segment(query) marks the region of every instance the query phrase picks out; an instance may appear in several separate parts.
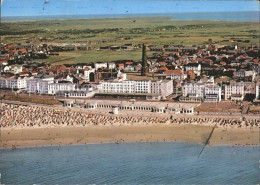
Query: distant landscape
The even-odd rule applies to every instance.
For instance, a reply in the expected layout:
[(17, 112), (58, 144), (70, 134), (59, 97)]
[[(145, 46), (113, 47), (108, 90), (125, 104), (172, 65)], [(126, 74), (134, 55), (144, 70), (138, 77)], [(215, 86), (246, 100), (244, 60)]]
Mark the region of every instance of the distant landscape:
[[(252, 44), (259, 44), (259, 35), (258, 31), (259, 27), (259, 22), (239, 22), (217, 21), (174, 21), (169, 17), (142, 17), (136, 18), (111, 18), (89, 19), (67, 20), (50, 20), (32, 21), (10, 22), (2, 22), (0, 30), (1, 38), (1, 42), (6, 43), (36, 44), (41, 44), (45, 43), (52, 44), (72, 44), (79, 41), (90, 42), (92, 49), (88, 51), (78, 51), (62, 52), (57, 56), (51, 56), (44, 60), (49, 63), (62, 64), (70, 64), (96, 62), (108, 62), (120, 60), (128, 60), (141, 61), (141, 48), (136, 48), (130, 51), (123, 50), (119, 51), (102, 50), (98, 51), (99, 47), (108, 45), (119, 46), (126, 44), (138, 45), (144, 42), (150, 45), (160, 46), (167, 45), (182, 45), (186, 46), (207, 44), (208, 39), (212, 39), (214, 44), (225, 45), (230, 45), (249, 46)], [(147, 53), (150, 58), (154, 52), (150, 52)], [(236, 42), (230, 42), (231, 39)], [(106, 43), (109, 39), (110, 43)]]

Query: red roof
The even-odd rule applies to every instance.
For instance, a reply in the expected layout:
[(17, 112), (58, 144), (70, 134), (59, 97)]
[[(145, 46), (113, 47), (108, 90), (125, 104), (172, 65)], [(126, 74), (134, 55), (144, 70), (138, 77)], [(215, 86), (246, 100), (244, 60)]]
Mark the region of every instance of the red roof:
[(132, 65), (134, 63), (132, 62), (126, 62), (126, 65)]
[(24, 48), (19, 49), (20, 52), (26, 52), (26, 49)]
[(65, 65), (60, 65), (57, 70), (63, 70), (67, 69)]
[(187, 75), (194, 75), (195, 74), (192, 70), (188, 70), (190, 71), (187, 71)]
[(184, 74), (182, 70), (178, 69), (173, 69), (175, 70), (171, 70), (165, 71), (165, 74), (170, 75), (183, 75)]
[(168, 71), (168, 68), (164, 66), (160, 68), (156, 71)]
[(88, 67), (85, 67), (84, 70), (90, 70), (92, 68)]

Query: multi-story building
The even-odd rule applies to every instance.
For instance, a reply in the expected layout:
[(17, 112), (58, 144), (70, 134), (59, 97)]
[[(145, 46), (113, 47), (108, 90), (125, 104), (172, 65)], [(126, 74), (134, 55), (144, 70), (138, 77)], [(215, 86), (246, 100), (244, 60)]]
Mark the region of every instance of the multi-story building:
[(4, 68), (4, 72), (11, 72), (15, 74), (17, 74), (21, 72), (22, 72), (23, 68), (22, 70), (22, 65), (13, 65), (9, 66), (5, 66)]
[(231, 85), (227, 85), (225, 86), (224, 97), (225, 100), (231, 99), (232, 100), (243, 100), (243, 99), (245, 95), (245, 91), (244, 87), (245, 88), (243, 83), (235, 82), (231, 83), (229, 84)]
[(221, 87), (217, 85), (211, 84), (207, 84), (206, 86), (205, 84), (204, 95), (204, 102), (220, 102), (221, 100)]
[(15, 89), (25, 89), (26, 87), (26, 83), (27, 77), (21, 78), (23, 77), (19, 77), (3, 78), (1, 76), (0, 81), (0, 88)]
[(164, 75), (165, 73), (166, 78), (176, 80), (183, 80), (188, 77), (187, 76), (187, 75), (183, 73), (183, 71), (179, 69), (173, 69), (175, 70), (171, 70), (165, 71)]
[(84, 75), (85, 79), (87, 82), (90, 81), (91, 77), (90, 75), (91, 73), (93, 77), (91, 78), (94, 78), (94, 75), (95, 69), (94, 69), (90, 67), (86, 67), (84, 70)]
[(108, 67), (107, 63), (95, 63), (94, 66), (95, 64), (95, 68), (96, 70), (100, 68), (107, 68)]
[(6, 79), (0, 76), (0, 88), (2, 89), (6, 88)]
[(61, 91), (75, 91), (75, 84), (71, 83), (67, 82), (69, 83), (49, 83), (48, 86), (48, 94), (55, 94)]
[(50, 82), (45, 80), (39, 79), (29, 79), (31, 80), (27, 80), (26, 83), (27, 89), (27, 93), (35, 93), (44, 94), (48, 94), (48, 85)]
[(182, 87), (182, 98), (181, 96), (180, 100), (185, 101), (202, 101), (202, 100), (204, 96), (204, 89), (205, 87), (203, 83), (185, 83)]
[(187, 73), (189, 71), (193, 71), (196, 75), (200, 76), (201, 72), (201, 65), (197, 63), (190, 63), (184, 66), (184, 72)]
[(221, 100), (221, 87), (217, 86), (219, 85), (210, 84), (196, 83), (185, 83), (182, 87), (182, 95), (180, 98), (181, 101), (195, 101), (214, 102), (220, 102)]
[(241, 79), (245, 81), (254, 81), (256, 77), (256, 72), (252, 70), (249, 71), (247, 70), (242, 69), (234, 72), (234, 77), (237, 78)]
[(98, 86), (100, 94), (101, 93), (120, 93), (131, 94), (135, 93), (140, 94), (156, 94), (162, 97), (162, 98), (166, 98), (168, 96), (173, 93), (173, 84), (171, 80), (167, 81), (161, 81), (163, 80), (155, 81), (147, 80), (143, 80), (141, 81), (117, 81), (103, 82)]

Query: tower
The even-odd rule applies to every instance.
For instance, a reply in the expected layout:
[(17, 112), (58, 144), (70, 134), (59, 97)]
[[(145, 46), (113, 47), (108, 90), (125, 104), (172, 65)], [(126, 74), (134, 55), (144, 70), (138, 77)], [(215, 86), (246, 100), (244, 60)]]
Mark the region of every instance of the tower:
[(147, 66), (147, 58), (146, 51), (146, 47), (145, 43), (143, 43), (142, 48), (142, 65), (141, 72), (141, 76), (147, 76), (147, 75), (149, 71), (147, 70), (149, 70)]

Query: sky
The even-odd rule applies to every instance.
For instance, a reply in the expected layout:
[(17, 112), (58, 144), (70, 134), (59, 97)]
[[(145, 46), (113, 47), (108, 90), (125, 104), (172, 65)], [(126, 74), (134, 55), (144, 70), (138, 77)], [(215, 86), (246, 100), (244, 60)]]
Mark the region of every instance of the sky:
[(84, 15), (107, 14), (133, 14), (156, 13), (172, 13), (195, 12), (221, 12), (244, 11), (259, 11), (259, 1), (255, 0), (188, 0), (141, 0), (4, 0), (1, 5), (1, 16), (31, 16), (54, 15)]

